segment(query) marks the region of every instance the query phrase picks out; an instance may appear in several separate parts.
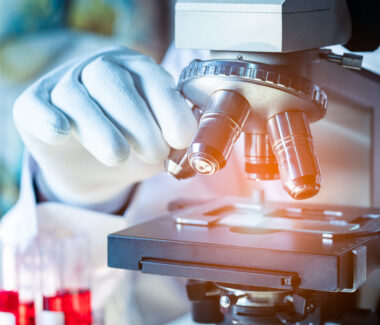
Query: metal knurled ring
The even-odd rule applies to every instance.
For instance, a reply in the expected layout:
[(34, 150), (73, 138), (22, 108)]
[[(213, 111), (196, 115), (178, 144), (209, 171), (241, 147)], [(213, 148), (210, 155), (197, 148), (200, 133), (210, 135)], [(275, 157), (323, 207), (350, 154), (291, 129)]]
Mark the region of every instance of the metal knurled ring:
[(179, 87), (181, 91), (183, 83), (190, 79), (202, 77), (229, 77), (238, 79), (280, 89), (289, 93), (302, 97), (311, 101), (325, 111), (327, 108), (327, 95), (320, 87), (309, 80), (301, 76), (291, 75), (278, 70), (268, 65), (245, 61), (237, 60), (206, 60), (208, 61), (193, 60), (187, 67), (183, 69), (179, 79)]

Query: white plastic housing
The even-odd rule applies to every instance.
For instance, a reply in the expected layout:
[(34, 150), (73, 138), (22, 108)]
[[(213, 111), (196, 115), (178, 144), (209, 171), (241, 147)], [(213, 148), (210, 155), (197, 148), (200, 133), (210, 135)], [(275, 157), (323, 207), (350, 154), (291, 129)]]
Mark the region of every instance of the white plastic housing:
[(351, 21), (345, 0), (209, 0), (205, 1), (199, 0), (178, 0), (176, 4), (175, 23), (175, 39), (176, 47), (181, 48), (232, 51), (265, 52), (289, 52), (305, 50), (336, 44), (345, 44), (351, 36)]

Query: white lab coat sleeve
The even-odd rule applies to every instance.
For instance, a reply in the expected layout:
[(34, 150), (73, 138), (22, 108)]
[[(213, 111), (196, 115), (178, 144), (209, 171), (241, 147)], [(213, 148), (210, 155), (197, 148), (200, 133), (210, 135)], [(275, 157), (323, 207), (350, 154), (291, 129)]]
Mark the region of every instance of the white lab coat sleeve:
[[(99, 202), (90, 204), (75, 205), (78, 207), (99, 212), (110, 213), (121, 210), (125, 204), (129, 197), (133, 192), (134, 185), (131, 185), (110, 199), (103, 202)], [(44, 199), (44, 201), (47, 201), (63, 203), (53, 192), (46, 183), (43, 177), (40, 168), (36, 172), (34, 177), (35, 181), (35, 186), (40, 194)]]
[[(3, 217), (0, 230), (2, 240), (11, 244), (14, 243), (18, 244), (23, 243), (27, 244), (37, 235), (39, 231), (37, 215), (37, 207), (38, 207), (35, 190), (35, 183), (37, 183), (38, 189), (49, 202), (61, 203), (47, 187), (45, 187), (42, 181), (38, 182), (40, 178), (40, 171), (37, 164), (31, 155), (26, 150), (24, 153), (20, 189), (20, 194), (18, 200), (13, 208)], [(106, 213), (119, 210), (124, 204), (130, 193), (132, 187), (130, 187), (112, 199), (107, 201), (85, 206), (79, 206), (83, 209)], [(13, 231), (17, 228), (17, 232)]]
[(36, 172), (37, 166), (35, 162), (29, 154), (28, 152), (24, 152), (20, 188), (20, 192), (18, 200), (11, 210), (2, 218), (0, 233), (2, 241), (12, 244), (18, 244), (21, 242), (28, 242), (37, 235), (38, 229), (37, 231), (36, 198), (33, 186), (33, 176)]

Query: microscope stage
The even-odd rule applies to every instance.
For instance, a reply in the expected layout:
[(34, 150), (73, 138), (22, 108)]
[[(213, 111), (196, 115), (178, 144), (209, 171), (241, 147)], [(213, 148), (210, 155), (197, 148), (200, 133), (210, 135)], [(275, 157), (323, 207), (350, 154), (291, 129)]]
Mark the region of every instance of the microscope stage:
[(137, 270), (147, 273), (242, 285), (282, 289), (293, 289), (297, 288), (326, 291), (354, 291), (364, 283), (368, 274), (380, 266), (380, 235), (378, 234), (380, 218), (378, 209), (274, 203), (270, 203), (260, 206), (252, 204), (248, 199), (238, 198), (226, 198), (175, 211), (167, 215), (109, 235), (108, 240), (108, 263), (110, 267)]

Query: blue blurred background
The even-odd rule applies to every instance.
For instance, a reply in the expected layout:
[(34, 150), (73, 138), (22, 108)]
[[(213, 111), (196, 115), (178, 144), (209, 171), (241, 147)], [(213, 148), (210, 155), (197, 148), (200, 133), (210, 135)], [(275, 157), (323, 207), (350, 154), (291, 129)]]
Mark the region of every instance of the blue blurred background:
[(72, 58), (85, 55), (98, 49), (117, 44), (121, 44), (153, 56), (158, 63), (162, 58), (172, 38), (172, 9), (174, 1), (169, 0), (0, 0), (0, 217), (17, 201), (21, 168), (23, 147), (12, 120), (12, 106), (15, 99), (28, 85), (50, 69)]

